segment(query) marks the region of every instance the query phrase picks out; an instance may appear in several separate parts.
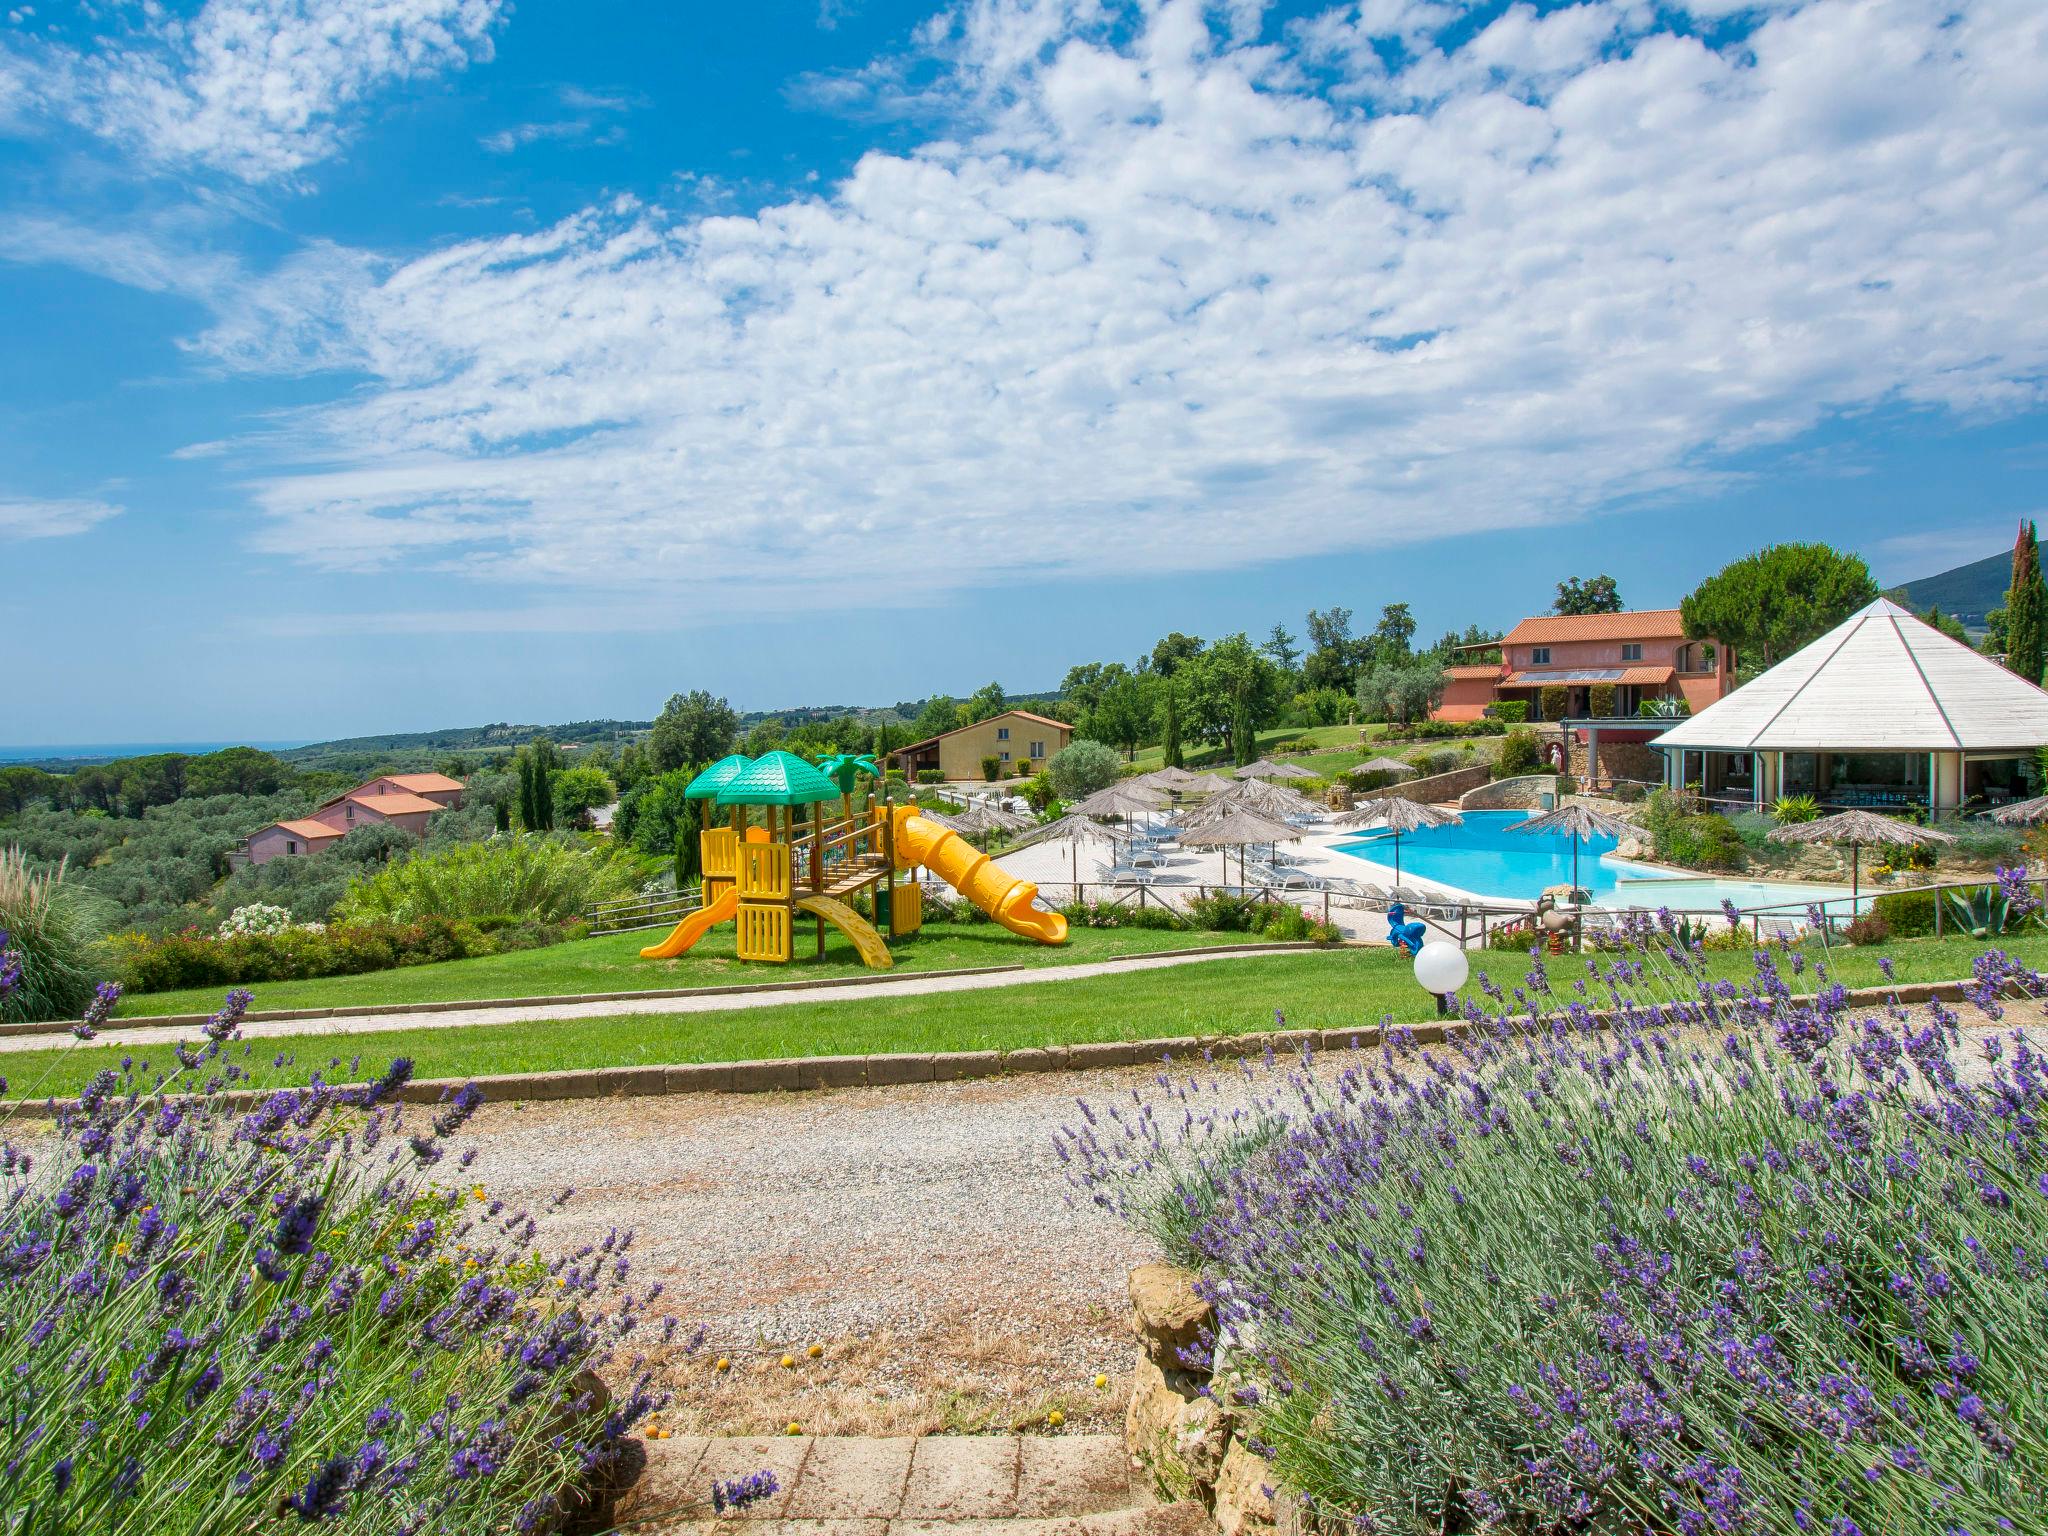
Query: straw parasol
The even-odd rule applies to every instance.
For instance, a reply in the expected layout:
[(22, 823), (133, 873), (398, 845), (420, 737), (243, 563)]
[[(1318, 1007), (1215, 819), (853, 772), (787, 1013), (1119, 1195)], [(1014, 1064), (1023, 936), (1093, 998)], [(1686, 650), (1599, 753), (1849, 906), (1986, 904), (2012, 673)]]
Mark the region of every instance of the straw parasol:
[(1318, 813), (1324, 808), (1297, 791), (1281, 785), (1258, 780), (1243, 780), (1212, 796), (1204, 811), (1213, 812), (1216, 807), (1242, 806), (1272, 817)]
[(1581, 841), (1587, 838), (1598, 836), (1625, 837), (1637, 831), (1635, 825), (1625, 819), (1573, 800), (1509, 827), (1512, 833), (1529, 834), (1562, 830), (1570, 836), (1572, 844), (1572, 866), (1571, 883), (1575, 894), (1579, 888), (1578, 876)]
[(982, 802), (977, 802), (952, 819), (953, 829), (964, 834), (976, 835), (988, 832), (1014, 832), (1028, 830), (1035, 825), (1035, 819)]
[(1217, 774), (1205, 772), (1193, 775), (1179, 787), (1182, 794), (1193, 794), (1212, 795), (1224, 792), (1233, 787), (1234, 781)]
[(1775, 827), (1766, 835), (1769, 841), (1788, 844), (1848, 844), (1852, 850), (1852, 913), (1860, 890), (1860, 849), (1862, 845), (1897, 846), (1916, 846), (1954, 843), (1955, 838), (1950, 834), (1865, 810), (1849, 810), (1818, 819)]
[(1383, 755), (1361, 762), (1350, 770), (1351, 776), (1360, 777), (1376, 773), (1383, 773), (1405, 777), (1414, 775), (1420, 771), (1412, 764)]
[(1167, 797), (1159, 790), (1129, 782), (1117, 782), (1069, 806), (1069, 813), (1091, 816), (1130, 816), (1147, 814), (1165, 804)]
[(1264, 779), (1268, 780), (1317, 777), (1312, 772), (1296, 765), (1278, 762), (1263, 757), (1234, 771), (1239, 779)]
[(1457, 812), (1399, 797), (1388, 797), (1367, 801), (1339, 820), (1346, 824), (1363, 826), (1376, 822), (1382, 823), (1391, 834), (1394, 853), (1395, 880), (1398, 885), (1401, 876), (1400, 847), (1402, 835), (1415, 831), (1459, 823), (1463, 817)]
[(1078, 848), (1082, 842), (1100, 842), (1112, 844), (1128, 841), (1131, 835), (1126, 829), (1097, 821), (1084, 814), (1068, 814), (1031, 832), (1015, 845), (1018, 849), (1042, 842), (1065, 839), (1070, 843), (1070, 873), (1074, 887), (1078, 893)]
[(1184, 791), (1194, 782), (1205, 777), (1178, 767), (1166, 766), (1122, 781), (1128, 784), (1175, 792)]
[[(1220, 815), (1209, 818), (1180, 835), (1182, 846), (1238, 847), (1240, 854), (1240, 882), (1245, 880), (1244, 848), (1251, 845), (1299, 839), (1299, 830), (1239, 805)], [(1227, 877), (1227, 853), (1224, 873)]]
[(2048, 821), (2048, 796), (2042, 796), (2005, 805), (1990, 812), (1990, 819), (2000, 824), (2010, 826), (2034, 826)]

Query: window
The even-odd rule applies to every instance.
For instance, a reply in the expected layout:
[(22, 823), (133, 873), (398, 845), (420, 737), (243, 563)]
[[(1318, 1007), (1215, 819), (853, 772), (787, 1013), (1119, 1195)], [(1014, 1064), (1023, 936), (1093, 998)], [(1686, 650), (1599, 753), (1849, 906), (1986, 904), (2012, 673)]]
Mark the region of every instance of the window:
[(1551, 650), (1548, 646), (1531, 647), (1530, 658), (1530, 664), (1537, 666), (1549, 665), (1551, 658)]
[(345, 819), (352, 823), (355, 818), (355, 809), (353, 805), (348, 805), (345, 809)]
[(1011, 754), (1007, 751), (1003, 751), (998, 754), (1000, 762), (1007, 763), (1011, 761)]
[(1640, 643), (1622, 643), (1621, 648), (1621, 657), (1622, 661), (1639, 662), (1642, 658), (1642, 647)]
[(1010, 729), (1006, 726), (998, 727), (997, 734), (998, 741), (1007, 741), (1010, 737)]
[(287, 855), (296, 855), (299, 851), (298, 844), (295, 840), (287, 839), (285, 846)]
[(1035, 740), (1029, 744), (1029, 757), (1034, 760), (1043, 760), (1045, 756), (1045, 745), (1043, 741)]

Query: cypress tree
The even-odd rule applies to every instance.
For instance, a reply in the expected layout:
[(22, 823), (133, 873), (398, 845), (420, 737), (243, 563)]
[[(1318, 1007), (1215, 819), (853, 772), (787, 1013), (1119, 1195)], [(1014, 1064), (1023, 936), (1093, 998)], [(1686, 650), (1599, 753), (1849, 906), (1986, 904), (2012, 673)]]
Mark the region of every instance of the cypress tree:
[(533, 763), (530, 756), (522, 753), (518, 758), (520, 819), (522, 826), (528, 831), (537, 830), (534, 774)]
[(532, 775), (534, 804), (538, 827), (545, 830), (552, 830), (554, 825), (551, 776), (549, 764), (544, 756), (535, 761)]
[(1180, 730), (1177, 688), (1169, 676), (1165, 683), (1162, 729), (1162, 753), (1165, 766), (1179, 768), (1184, 767)]
[(2006, 598), (2007, 668), (2032, 682), (2040, 682), (2048, 662), (2048, 585), (2044, 585), (2035, 525), (2030, 520), (2023, 525), (2014, 548), (2011, 581)]

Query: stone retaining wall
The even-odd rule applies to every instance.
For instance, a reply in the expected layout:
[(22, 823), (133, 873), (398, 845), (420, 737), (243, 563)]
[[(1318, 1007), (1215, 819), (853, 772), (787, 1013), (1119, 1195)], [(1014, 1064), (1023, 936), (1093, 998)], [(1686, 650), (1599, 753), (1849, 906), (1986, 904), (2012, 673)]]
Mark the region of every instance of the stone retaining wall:
[(1489, 782), (1492, 772), (1490, 764), (1480, 763), (1469, 767), (1389, 785), (1370, 792), (1376, 796), (1401, 799), (1431, 804), (1440, 804), (1455, 800)]
[(1295, 1502), (1275, 1491), (1270, 1466), (1248, 1445), (1246, 1416), (1237, 1405), (1245, 1382), (1213, 1335), (1213, 1308), (1197, 1293), (1196, 1276), (1168, 1263), (1152, 1263), (1133, 1270), (1129, 1278), (1133, 1330), (1139, 1345), (1125, 1427), (1126, 1447), (1151, 1478), (1158, 1496), (1169, 1501), (1199, 1500), (1223, 1536), (1283, 1536), (1296, 1536)]
[(1468, 810), (1509, 809), (1533, 809), (1540, 807), (1542, 794), (1557, 795), (1559, 777), (1554, 774), (1536, 774), (1494, 781), (1473, 790), (1460, 797), (1460, 808)]

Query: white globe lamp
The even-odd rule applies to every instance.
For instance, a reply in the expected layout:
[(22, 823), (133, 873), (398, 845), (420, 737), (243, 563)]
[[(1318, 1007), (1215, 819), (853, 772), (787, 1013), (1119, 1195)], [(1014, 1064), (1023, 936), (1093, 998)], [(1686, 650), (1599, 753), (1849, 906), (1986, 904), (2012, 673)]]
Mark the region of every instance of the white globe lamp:
[(1469, 960), (1461, 945), (1437, 939), (1424, 944), (1415, 957), (1414, 970), (1416, 980), (1423, 989), (1441, 998), (1459, 990), (1465, 985), (1470, 973)]

